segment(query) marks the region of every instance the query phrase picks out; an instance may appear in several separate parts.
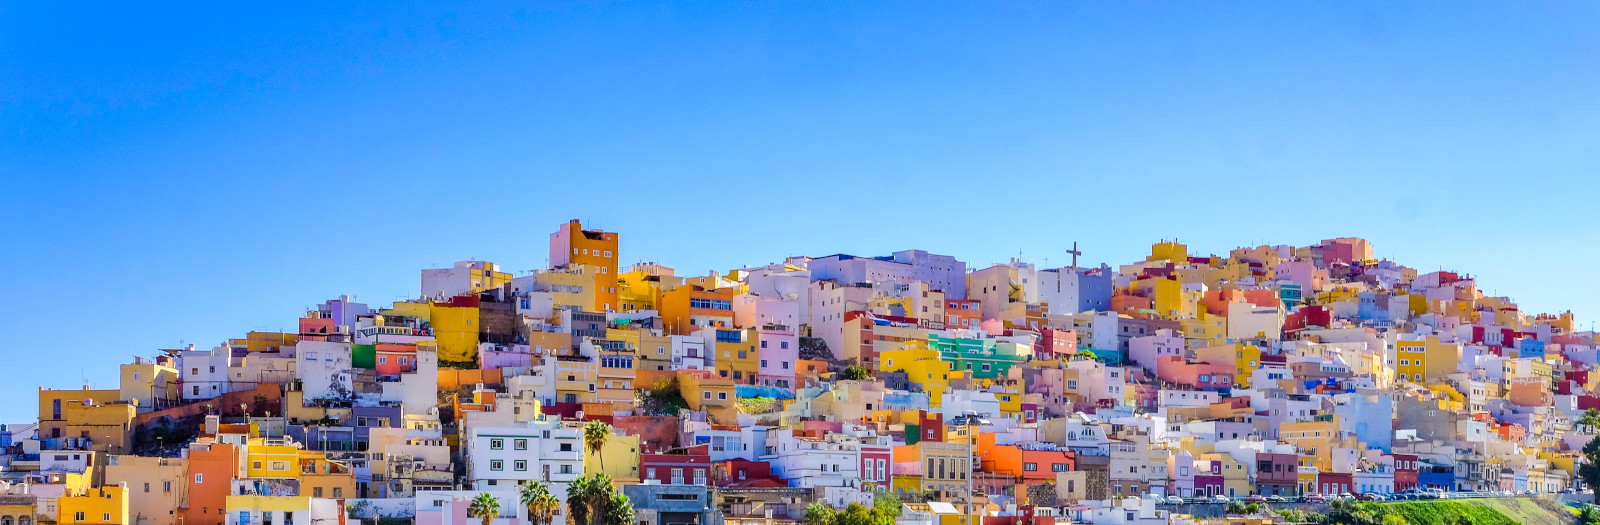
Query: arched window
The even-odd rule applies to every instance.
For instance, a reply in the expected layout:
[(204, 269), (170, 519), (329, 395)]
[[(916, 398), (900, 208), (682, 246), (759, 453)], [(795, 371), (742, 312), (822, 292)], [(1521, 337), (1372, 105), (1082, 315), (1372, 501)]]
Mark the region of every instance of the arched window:
[(17, 525), (32, 525), (32, 516), (25, 515), (18, 517), (17, 521)]
[(13, 525), (13, 517), (9, 516), (0, 516), (0, 525)]

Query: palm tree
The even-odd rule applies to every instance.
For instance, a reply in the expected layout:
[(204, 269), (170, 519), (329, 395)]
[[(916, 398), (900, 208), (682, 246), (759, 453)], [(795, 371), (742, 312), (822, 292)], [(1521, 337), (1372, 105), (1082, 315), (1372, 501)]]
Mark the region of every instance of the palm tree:
[(541, 481), (536, 480), (522, 486), (519, 490), (520, 501), (527, 508), (529, 520), (532, 525), (551, 525), (555, 515), (560, 510), (561, 502), (549, 490), (548, 485)]
[(604, 519), (604, 525), (632, 525), (634, 522), (634, 509), (629, 498), (620, 493), (613, 492), (608, 503)]
[(604, 472), (603, 456), (601, 450), (607, 441), (612, 431), (610, 425), (598, 420), (592, 420), (583, 428), (583, 437), (585, 445), (589, 452), (598, 456), (600, 460), (600, 471)]
[(571, 523), (582, 525), (588, 523), (590, 518), (589, 503), (598, 488), (590, 476), (579, 476), (569, 484), (566, 503), (568, 508), (568, 515)]
[(469, 517), (477, 517), (481, 519), (483, 525), (490, 525), (493, 519), (498, 516), (500, 509), (500, 501), (492, 495), (486, 492), (480, 492), (471, 502), (468, 509), (468, 513)]
[(1598, 426), (1600, 426), (1600, 410), (1592, 409), (1587, 409), (1577, 422), (1577, 426), (1593, 431)]

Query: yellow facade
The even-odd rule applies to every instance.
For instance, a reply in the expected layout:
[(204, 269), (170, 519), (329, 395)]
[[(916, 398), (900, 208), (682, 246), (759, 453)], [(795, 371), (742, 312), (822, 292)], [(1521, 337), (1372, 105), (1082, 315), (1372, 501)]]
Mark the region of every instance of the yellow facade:
[(262, 523), (267, 521), (262, 515), (271, 513), (273, 523), (288, 523), (289, 514), (293, 513), (295, 524), (310, 522), (309, 508), (310, 498), (301, 496), (227, 495), (225, 502), (227, 515), (231, 517), (249, 516), (249, 523)]
[(1187, 245), (1176, 242), (1162, 242), (1152, 245), (1151, 254), (1148, 260), (1154, 261), (1159, 260), (1168, 260), (1178, 264), (1186, 264), (1188, 259)]
[(298, 478), (300, 482), (300, 495), (318, 498), (342, 498), (355, 496), (356, 480), (353, 472), (344, 465), (328, 461), (324, 452), (300, 450), (298, 454)]
[[(755, 329), (741, 330), (719, 330), (715, 346), (715, 368), (720, 375), (731, 380), (737, 384), (755, 384), (759, 368), (759, 356), (756, 348), (757, 338)], [(733, 341), (734, 336), (727, 336), (722, 334), (735, 334), (739, 341)], [(724, 342), (724, 338), (731, 339)]]
[(120, 400), (131, 402), (139, 413), (150, 412), (158, 408), (172, 405), (180, 398), (177, 384), (178, 374), (176, 369), (160, 365), (147, 360), (139, 362), (121, 365), (120, 376)]
[(117, 486), (106, 486), (96, 489), (90, 489), (71, 495), (65, 495), (57, 499), (58, 524), (124, 525), (128, 523), (129, 510), (128, 489)]
[(930, 402), (937, 403), (941, 393), (949, 388), (949, 382), (952, 376), (951, 363), (942, 360), (939, 352), (928, 347), (925, 340), (911, 340), (903, 343), (899, 349), (879, 352), (880, 372), (905, 371), (909, 381), (923, 385), (923, 391), (929, 394)]
[(1153, 308), (1162, 318), (1173, 319), (1193, 318), (1197, 315), (1201, 295), (1197, 292), (1184, 290), (1180, 281), (1172, 279), (1155, 278), (1136, 281), (1132, 283), (1131, 288), (1135, 290), (1149, 290)]
[(260, 479), (271, 478), (298, 478), (300, 449), (293, 445), (282, 444), (274, 440), (268, 440), (261, 438), (250, 438), (246, 451), (245, 477)]
[(1396, 364), (1397, 380), (1421, 383), (1425, 381), (1426, 361), (1427, 355), (1424, 341), (1396, 341)]
[(586, 311), (595, 311), (594, 306), (597, 300), (597, 287), (595, 273), (599, 268), (581, 264), (576, 264), (559, 269), (539, 272), (535, 277), (535, 282), (541, 289), (550, 291), (554, 308), (559, 309), (576, 309)]
[(1339, 437), (1338, 417), (1334, 416), (1321, 416), (1318, 421), (1309, 421), (1285, 423), (1280, 426), (1279, 440), (1297, 446), (1305, 454), (1309, 451), (1315, 451), (1313, 464), (1319, 471), (1333, 472), (1333, 448), (1343, 445), (1354, 445), (1354, 443), (1342, 443)]
[(188, 501), (188, 466), (186, 458), (165, 458), (122, 455), (111, 457), (105, 469), (104, 486), (111, 486), (126, 483), (129, 502), (129, 518), (137, 525), (142, 516), (146, 525), (165, 525), (174, 523), (175, 515), (168, 513)]
[(431, 323), (438, 349), (438, 359), (442, 362), (470, 363), (476, 361), (479, 338), (479, 308), (471, 306), (452, 306), (448, 303), (432, 303), (430, 315)]
[(247, 337), (243, 339), (230, 339), (229, 344), (233, 346), (245, 346), (250, 353), (273, 351), (279, 348), (297, 344), (299, 335), (295, 334), (278, 332), (264, 332), (252, 331), (247, 333)]
[(640, 449), (640, 436), (612, 433), (601, 448), (598, 456), (586, 451), (584, 459), (585, 475), (590, 475), (603, 471), (617, 483), (637, 483), (639, 479)]
[(1223, 316), (1200, 312), (1204, 308), (1198, 307), (1196, 317), (1179, 320), (1187, 347), (1213, 346), (1222, 344), (1226, 341), (1227, 325), (1227, 318)]
[(556, 403), (597, 403), (598, 377), (598, 364), (593, 358), (574, 356), (556, 356)]
[(619, 311), (628, 312), (643, 310), (658, 310), (657, 301), (662, 289), (662, 278), (649, 272), (641, 271), (631, 271), (618, 274), (618, 293)]
[(737, 411), (736, 403), (735, 386), (732, 380), (719, 377), (708, 372), (685, 370), (678, 373), (677, 378), (681, 394), (691, 410), (706, 411), (714, 424), (735, 424)]

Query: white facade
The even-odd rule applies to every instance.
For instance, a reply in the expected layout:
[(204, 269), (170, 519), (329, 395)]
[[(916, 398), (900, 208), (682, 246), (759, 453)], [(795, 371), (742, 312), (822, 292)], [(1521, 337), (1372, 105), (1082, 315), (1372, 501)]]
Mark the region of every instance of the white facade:
[(317, 399), (351, 399), (354, 395), (351, 370), (353, 366), (351, 344), (346, 342), (310, 341), (301, 341), (296, 346), (297, 359), (296, 372), (306, 401)]
[(231, 347), (220, 346), (207, 351), (198, 351), (190, 350), (180, 353), (178, 359), (182, 400), (200, 400), (213, 398), (231, 391), (231, 383), (229, 379), (229, 367), (233, 363)]
[[(565, 500), (569, 484), (584, 473), (582, 429), (574, 427), (566, 427), (558, 421), (536, 421), (523, 426), (469, 428), (463, 451), (467, 458), (467, 479), (475, 490), (511, 490), (527, 481), (538, 480), (548, 483), (552, 492), (558, 499)], [(558, 517), (556, 523), (564, 522), (564, 518)]]
[(859, 439), (851, 435), (832, 433), (823, 438), (796, 437), (790, 428), (770, 432), (767, 437), (774, 453), (760, 458), (771, 464), (773, 474), (787, 480), (794, 487), (843, 487), (860, 488), (859, 472), (860, 459), (859, 450)]
[(947, 299), (966, 299), (966, 264), (952, 256), (932, 254), (921, 250), (906, 250), (894, 253), (892, 257), (895, 261), (911, 265), (911, 278), (916, 281), (927, 283), (931, 289), (943, 292)]
[(422, 297), (440, 300), (486, 288), (488, 284), (485, 277), (474, 278), (473, 270), (480, 270), (484, 272), (498, 272), (499, 268), (495, 263), (479, 261), (459, 261), (454, 263), (452, 268), (436, 269), (426, 269), (421, 271), (421, 293)]

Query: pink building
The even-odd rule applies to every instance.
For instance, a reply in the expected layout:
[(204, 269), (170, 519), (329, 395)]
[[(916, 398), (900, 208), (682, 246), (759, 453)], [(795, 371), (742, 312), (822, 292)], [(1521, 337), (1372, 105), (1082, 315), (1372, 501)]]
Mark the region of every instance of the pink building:
[(1170, 356), (1158, 360), (1157, 378), (1165, 382), (1201, 389), (1220, 391), (1233, 388), (1232, 380), (1235, 370), (1231, 364), (1188, 363), (1182, 356)]
[(796, 370), (795, 365), (799, 356), (798, 352), (799, 342), (797, 333), (792, 325), (767, 324), (757, 328), (757, 353), (758, 359), (757, 384), (793, 391), (795, 387)]
[(1184, 339), (1177, 334), (1170, 330), (1162, 329), (1152, 335), (1130, 338), (1129, 343), (1129, 359), (1134, 363), (1148, 370), (1158, 370), (1157, 365), (1160, 359), (1173, 356), (1183, 357), (1185, 348)]
[(876, 483), (886, 491), (890, 487), (891, 481), (892, 445), (871, 445), (863, 443), (860, 447), (861, 464), (859, 469), (862, 483)]

